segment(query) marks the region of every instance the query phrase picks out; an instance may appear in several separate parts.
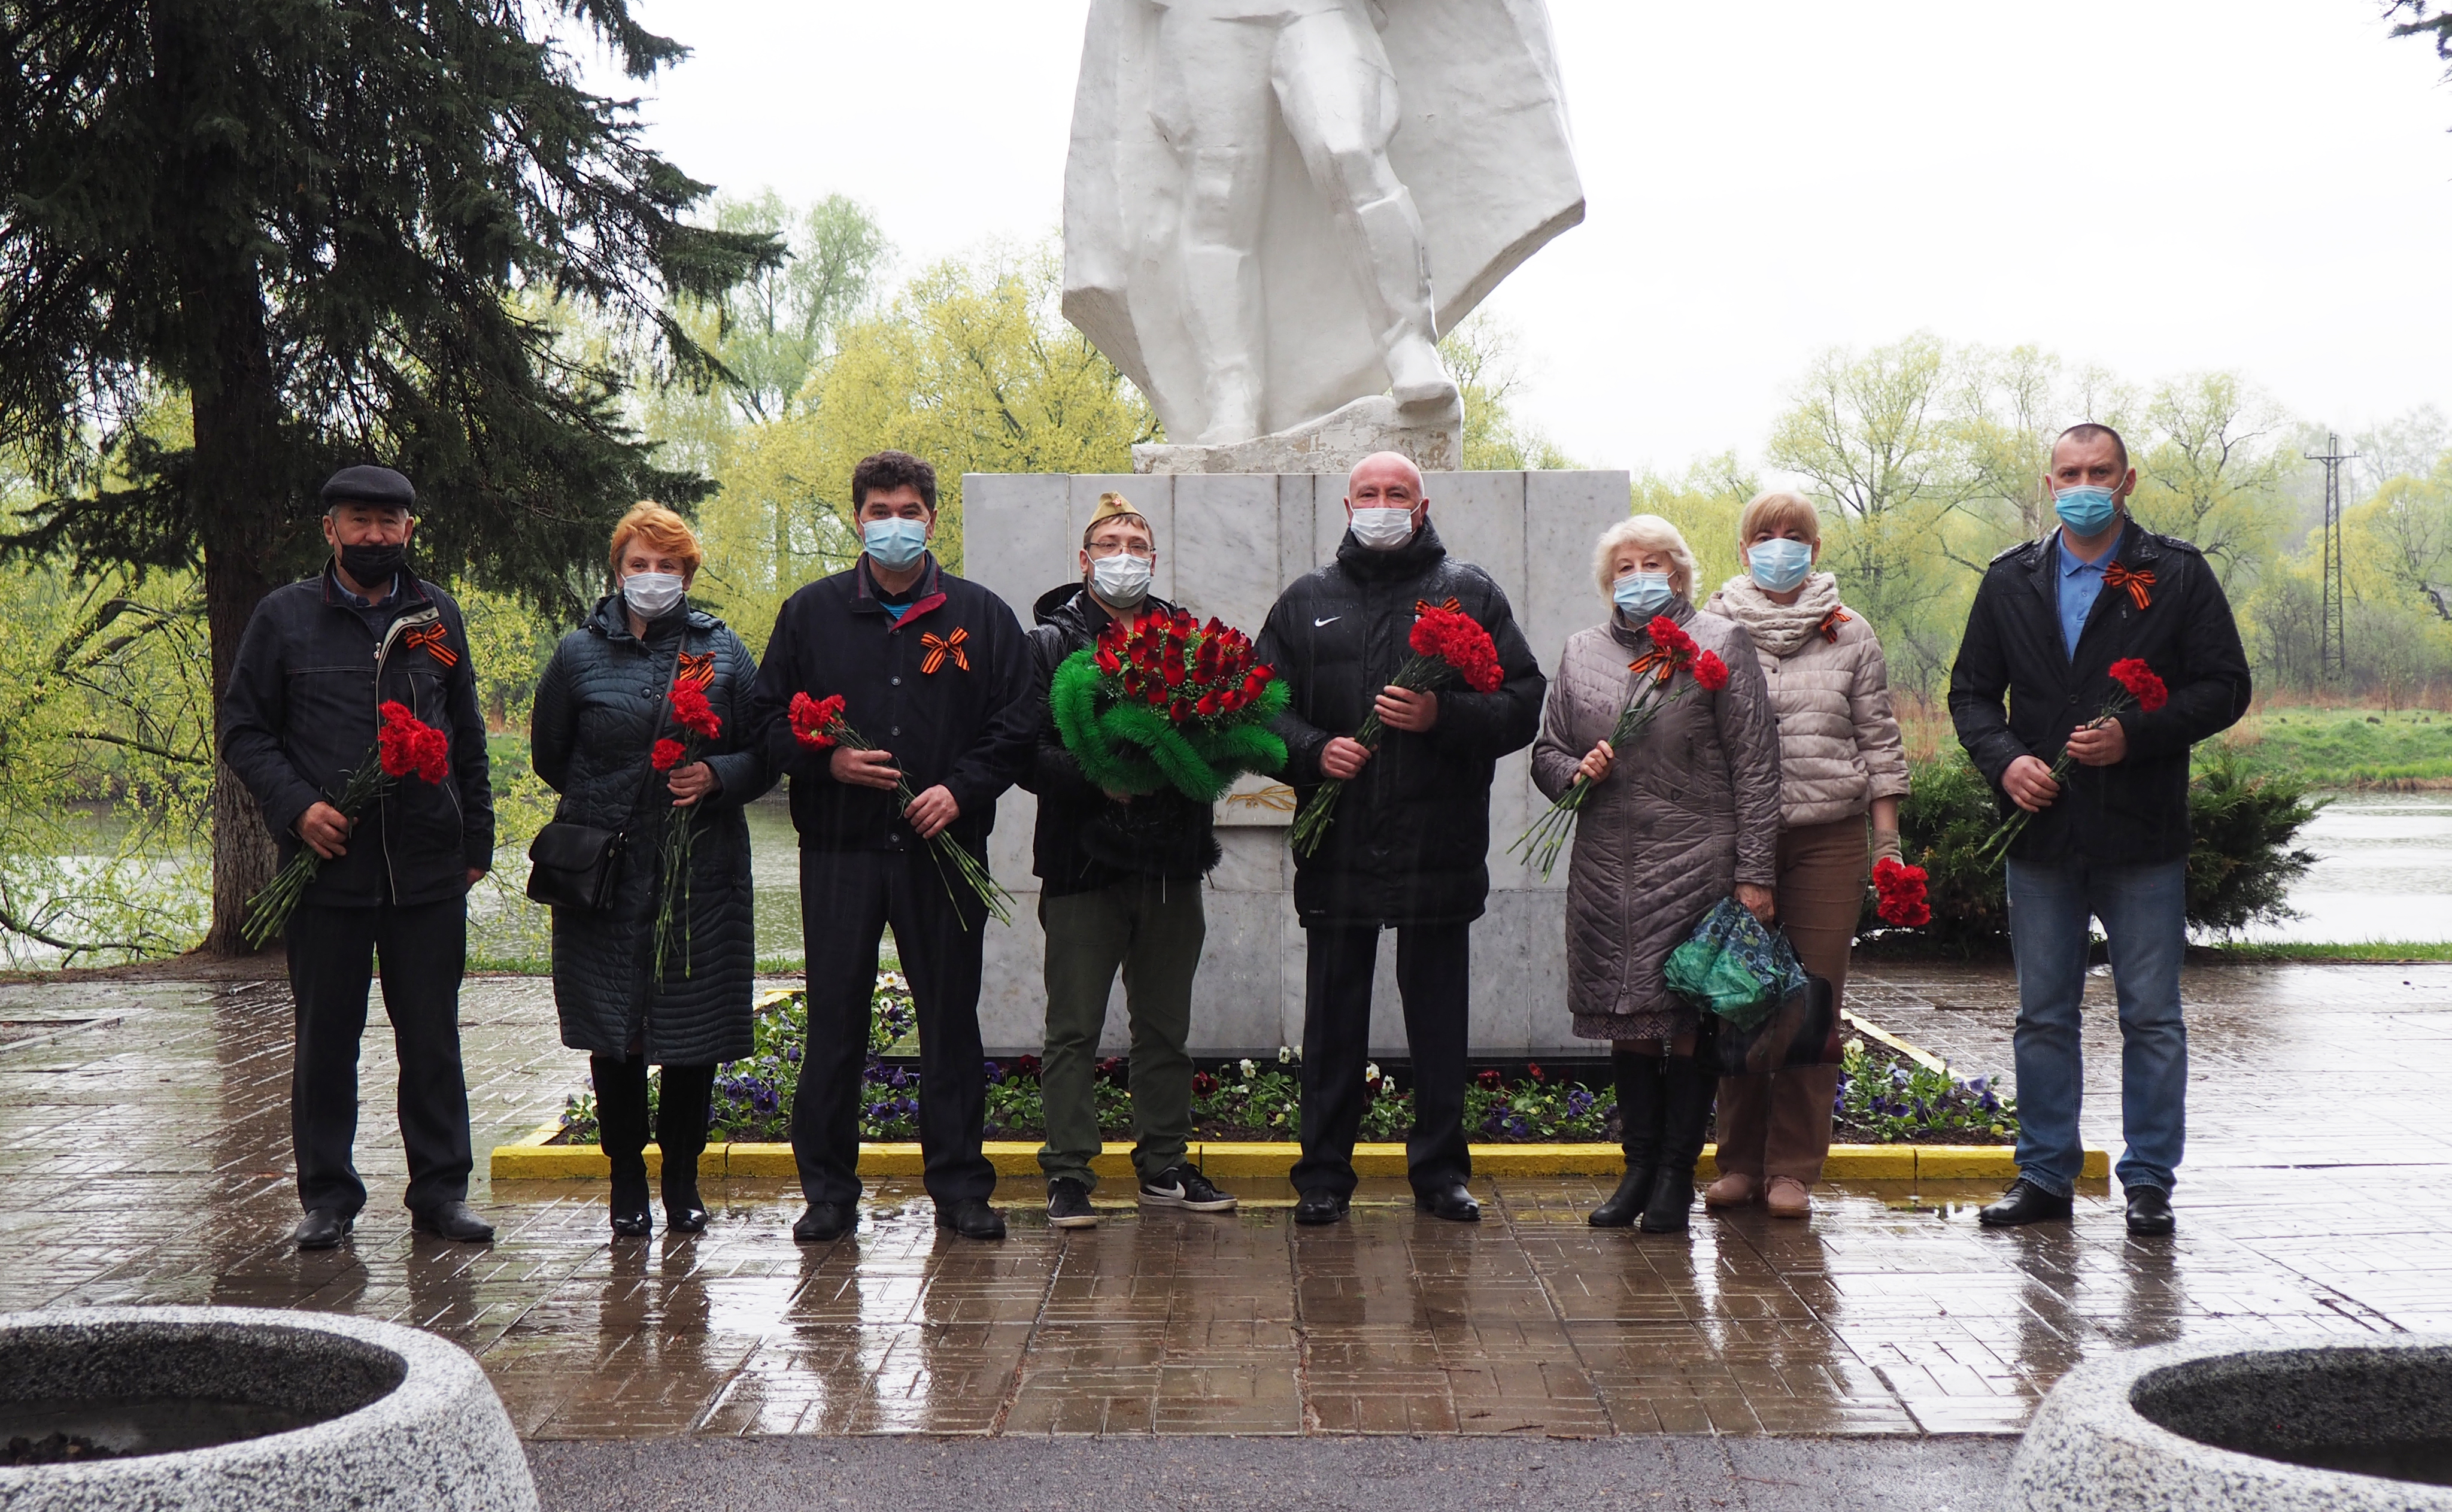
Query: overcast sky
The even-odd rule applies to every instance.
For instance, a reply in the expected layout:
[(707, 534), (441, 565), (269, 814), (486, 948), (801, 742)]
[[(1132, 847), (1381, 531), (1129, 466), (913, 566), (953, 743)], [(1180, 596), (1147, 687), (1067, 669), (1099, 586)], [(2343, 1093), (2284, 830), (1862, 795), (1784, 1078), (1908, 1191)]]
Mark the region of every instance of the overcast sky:
[[(1519, 330), (1533, 383), (1518, 407), (1586, 464), (1672, 467), (1729, 445), (1756, 458), (1787, 389), (1816, 351), (1929, 330), (1954, 342), (2027, 343), (2141, 380), (2205, 367), (2242, 369), (2298, 414), (2351, 431), (2425, 402), (2452, 410), (2452, 303), (2441, 294), (2452, 241), (2452, 98), (2426, 44), (2388, 40), (2377, 0), (2056, 0), (2048, 6), (1901, 0), (1730, 5), (1654, 0), (1551, 0), (1590, 213), (1505, 284), (1488, 305)], [(654, 84), (645, 109), (654, 144), (687, 171), (735, 193), (771, 187), (796, 201), (844, 191), (873, 207), (910, 268), (995, 237), (1035, 239), (1059, 225), (1063, 156), (1087, 0), (642, 0), (642, 18), (695, 53)]]

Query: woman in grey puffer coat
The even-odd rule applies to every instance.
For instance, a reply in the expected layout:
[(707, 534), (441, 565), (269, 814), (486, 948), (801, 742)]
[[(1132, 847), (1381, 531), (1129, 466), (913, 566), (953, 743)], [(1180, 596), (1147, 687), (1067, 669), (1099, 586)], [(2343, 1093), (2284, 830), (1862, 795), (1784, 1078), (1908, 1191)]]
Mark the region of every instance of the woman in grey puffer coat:
[[(1608, 622), (1570, 637), (1554, 677), (1532, 763), (1535, 784), (1553, 800), (1583, 775), (1597, 781), (1577, 820), (1568, 891), (1566, 937), (1573, 1030), (1577, 1036), (1612, 1040), (1628, 1171), (1615, 1193), (1590, 1216), (1592, 1225), (1666, 1231), (1685, 1228), (1716, 1071), (1695, 1050), (1701, 1015), (1669, 990), (1663, 972), (1668, 955), (1714, 904), (1730, 895), (1769, 922), (1781, 809), (1779, 744), (1763, 677), (1746, 632), (1728, 619), (1692, 608), (1695, 561), (1674, 525), (1655, 516), (1636, 516), (1604, 532), (1595, 556), (1596, 578), (1615, 605)], [(1667, 617), (1727, 665), (1729, 681), (1716, 693), (1691, 684), (1684, 672), (1663, 687), (1630, 665), (1652, 648), (1647, 627), (1653, 616)], [(1621, 711), (1645, 689), (1670, 701), (1626, 752), (1609, 743)]]
[[(678, 514), (644, 503), (626, 514), (613, 537), (616, 591), (562, 640), (538, 685), (531, 728), (533, 768), (562, 796), (556, 818), (627, 835), (615, 904), (607, 911), (554, 910), (552, 972), (564, 1044), (590, 1053), (603, 1149), (612, 1166), (611, 1218), (617, 1235), (643, 1236), (650, 1227), (644, 1159), (648, 1064), (662, 1067), (657, 1129), (668, 1227), (695, 1233), (707, 1223), (696, 1184), (717, 1065), (751, 1052), (755, 937), (746, 805), (774, 782), (742, 715), (757, 668), (747, 649), (719, 619), (688, 608), (682, 595), (702, 558), (697, 541)], [(655, 741), (684, 736), (668, 709), (667, 688), (677, 682), (699, 687), (722, 724), (699, 759), (660, 774), (649, 765)], [(658, 979), (655, 935), (662, 893), (662, 850), (668, 824), (695, 822), (685, 923), (677, 912)]]

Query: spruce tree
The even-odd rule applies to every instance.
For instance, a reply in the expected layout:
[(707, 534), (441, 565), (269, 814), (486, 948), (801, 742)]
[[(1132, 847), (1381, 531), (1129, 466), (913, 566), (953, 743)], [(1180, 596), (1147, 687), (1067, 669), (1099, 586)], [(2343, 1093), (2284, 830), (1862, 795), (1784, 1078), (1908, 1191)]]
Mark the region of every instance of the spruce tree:
[[(94, 567), (116, 564), (201, 570), (218, 694), (249, 615), (266, 591), (321, 560), (315, 490), (337, 466), (377, 461), (411, 477), (424, 511), (412, 554), (422, 573), (552, 596), (603, 553), (612, 520), (640, 497), (686, 505), (705, 490), (702, 478), (659, 468), (624, 418), (622, 364), (556, 340), (545, 315), (573, 307), (673, 375), (707, 374), (712, 360), (666, 311), (675, 297), (713, 298), (781, 256), (774, 238), (689, 225), (682, 218), (709, 190), (643, 146), (633, 103), (589, 92), (564, 39), (601, 44), (632, 79), (647, 79), (685, 51), (637, 25), (621, 0), (0, 0), (10, 68), (0, 93), (0, 442), (37, 481), (40, 501), (0, 526), (0, 546)], [(235, 950), (244, 897), (269, 875), (271, 854), (250, 802), (225, 768), (216, 778), (213, 949)], [(184, 440), (138, 430), (136, 417), (169, 399), (193, 421)]]

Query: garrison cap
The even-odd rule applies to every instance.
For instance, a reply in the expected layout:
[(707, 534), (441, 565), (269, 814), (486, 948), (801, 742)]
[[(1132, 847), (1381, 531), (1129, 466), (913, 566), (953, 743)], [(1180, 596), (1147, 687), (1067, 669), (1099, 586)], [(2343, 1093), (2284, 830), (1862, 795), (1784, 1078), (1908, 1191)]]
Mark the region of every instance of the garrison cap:
[(1085, 547), (1098, 527), (1110, 520), (1121, 517), (1128, 518), (1139, 523), (1154, 540), (1156, 532), (1148, 520), (1121, 493), (1106, 492), (1100, 495), (1091, 520), (1084, 530), (1082, 540)]
[(336, 472), (323, 486), (319, 497), (327, 510), (339, 502), (352, 502), (414, 511), (416, 495), (409, 480), (398, 471), (376, 465), (355, 465)]

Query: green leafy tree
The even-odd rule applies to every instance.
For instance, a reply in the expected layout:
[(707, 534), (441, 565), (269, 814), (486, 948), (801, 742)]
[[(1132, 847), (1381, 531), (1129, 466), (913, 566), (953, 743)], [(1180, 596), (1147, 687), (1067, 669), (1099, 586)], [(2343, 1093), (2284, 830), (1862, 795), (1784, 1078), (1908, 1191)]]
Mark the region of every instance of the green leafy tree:
[(1972, 569), (1984, 560), (1971, 534), (1990, 535), (1980, 516), (1963, 516), (1987, 493), (1984, 475), (1968, 461), (1961, 422), (1965, 384), (1959, 363), (1937, 338), (1921, 333), (1862, 355), (1836, 348), (1818, 357), (1795, 392), (1796, 404), (1774, 424), (1768, 457), (1774, 466), (1801, 475), (1824, 506), (1824, 566), (1837, 574), (1843, 594), (1881, 634), (1895, 683), (1928, 697), (1946, 672), (1973, 586)]
[(1510, 402), (1525, 383), (1518, 333), (1485, 309), (1473, 313), (1439, 340), (1439, 353), (1461, 391), (1464, 420), (1460, 449), (1462, 468), (1469, 471), (1501, 471), (1569, 468), (1574, 463), (1540, 431), (1513, 415)]
[(2133, 516), (2148, 528), (2188, 540), (2204, 553), (2232, 593), (2244, 591), (2274, 555), (2290, 526), (2293, 477), (2305, 466), (2283, 410), (2232, 373), (2205, 373), (2176, 379), (2159, 385), (2145, 408), (2146, 435), (2135, 461), (2141, 481), (2130, 503)]
[[(269, 586), (320, 555), (310, 502), (320, 479), (343, 462), (380, 459), (411, 475), (429, 505), (418, 542), (424, 570), (544, 595), (566, 594), (564, 571), (596, 556), (619, 509), (643, 495), (687, 503), (703, 489), (698, 478), (658, 467), (622, 419), (623, 371), (574, 356), (528, 302), (549, 296), (586, 308), (656, 348), (676, 372), (707, 371), (711, 359), (666, 306), (672, 295), (712, 298), (780, 253), (767, 236), (691, 226), (684, 214), (708, 191), (643, 146), (630, 106), (588, 92), (552, 28), (574, 21), (641, 79), (683, 55), (632, 20), (626, 0), (448, 0), (409, 8), (369, 0), (157, 0), (143, 6), (14, 0), (0, 10), (10, 55), (0, 179), (0, 444), (22, 450), (42, 491), (5, 537), (11, 549), (61, 557), (80, 567), (200, 568), (217, 692), (249, 614)], [(269, 874), (270, 850), (240, 785), (224, 773), (215, 797), (214, 948), (236, 949), (244, 897)], [(190, 422), (185, 443), (167, 446), (131, 423), (147, 403), (167, 394), (183, 402)]]

